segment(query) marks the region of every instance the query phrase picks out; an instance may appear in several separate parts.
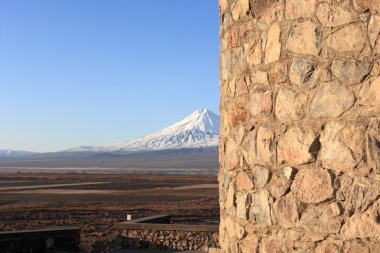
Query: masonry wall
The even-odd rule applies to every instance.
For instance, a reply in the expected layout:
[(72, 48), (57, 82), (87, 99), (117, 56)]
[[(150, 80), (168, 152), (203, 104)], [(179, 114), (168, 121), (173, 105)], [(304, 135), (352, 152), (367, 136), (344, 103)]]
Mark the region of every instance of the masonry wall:
[(221, 213), (220, 240), (222, 251), (234, 253), (273, 252), (380, 252), (380, 29), (380, 0), (220, 0), (220, 38), (221, 128), (219, 180)]

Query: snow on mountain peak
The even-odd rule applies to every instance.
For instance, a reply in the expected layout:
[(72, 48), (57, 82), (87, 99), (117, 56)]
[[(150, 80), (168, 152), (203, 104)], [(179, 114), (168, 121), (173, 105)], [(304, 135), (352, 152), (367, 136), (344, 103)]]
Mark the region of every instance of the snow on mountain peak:
[(85, 149), (80, 148), (69, 150), (72, 151), (101, 151), (105, 152), (120, 151), (139, 151), (158, 150), (169, 149), (192, 148), (209, 147), (218, 146), (219, 142), (219, 116), (208, 110), (203, 108), (199, 108), (191, 114), (178, 122), (166, 128), (156, 132), (131, 141), (127, 141), (111, 145), (99, 147), (89, 147)]

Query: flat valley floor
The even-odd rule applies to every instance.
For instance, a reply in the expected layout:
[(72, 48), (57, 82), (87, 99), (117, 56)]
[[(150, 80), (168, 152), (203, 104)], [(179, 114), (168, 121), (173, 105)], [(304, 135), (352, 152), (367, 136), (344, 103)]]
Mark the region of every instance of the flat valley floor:
[(130, 213), (133, 219), (152, 215), (165, 214), (174, 215), (174, 222), (195, 224), (201, 221), (215, 221), (219, 219), (218, 185), (216, 177), (180, 176), (155, 175), (109, 174), (102, 173), (92, 174), (71, 172), (65, 173), (0, 173), (0, 231), (7, 231), (23, 229), (31, 229), (51, 226), (78, 225), (82, 226), (81, 241), (82, 248), (89, 251), (96, 245), (106, 248), (111, 247), (112, 241), (121, 232), (113, 228), (114, 223), (125, 221)]

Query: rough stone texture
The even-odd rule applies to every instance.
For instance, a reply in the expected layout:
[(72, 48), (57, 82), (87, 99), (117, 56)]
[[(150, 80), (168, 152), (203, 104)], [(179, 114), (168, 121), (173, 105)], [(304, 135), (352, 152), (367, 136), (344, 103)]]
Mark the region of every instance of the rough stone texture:
[(280, 57), (281, 51), (281, 47), (280, 38), (281, 30), (278, 24), (276, 23), (271, 26), (267, 36), (267, 41), (265, 53), (265, 64), (271, 63), (277, 61)]
[(267, 190), (261, 190), (260, 192), (253, 194), (252, 195), (252, 201), (250, 211), (250, 218), (249, 216), (250, 221), (254, 223), (255, 224), (264, 224), (271, 225), (272, 223), (270, 210), (269, 201), (269, 194)]
[(349, 218), (343, 226), (341, 232), (345, 236), (349, 238), (371, 238), (380, 239), (380, 226), (379, 221), (380, 205), (380, 201), (376, 201), (378, 202), (367, 211), (363, 213), (356, 213)]
[(286, 15), (287, 19), (307, 18), (311, 18), (313, 15), (315, 11), (316, 0), (287, 0), (286, 3)]
[(246, 193), (242, 193), (242, 194), (237, 195), (236, 199), (237, 211), (236, 216), (240, 219), (246, 220), (248, 212), (247, 207), (249, 203), (248, 202), (248, 196)]
[[(134, 249), (139, 248), (144, 249), (167, 250), (184, 251), (195, 250), (200, 251), (207, 252), (210, 247), (214, 247), (214, 248), (219, 246), (217, 233), (209, 232), (202, 232), (180, 231), (163, 231), (141, 230), (123, 230), (120, 236), (122, 248), (129, 249)], [(101, 252), (108, 251), (106, 250)]]
[(329, 206), (321, 205), (318, 206), (310, 206), (307, 210), (303, 212), (300, 222), (302, 227), (307, 231), (312, 233), (331, 234), (335, 234), (339, 233), (339, 231), (342, 225), (342, 217), (336, 217)]
[(286, 228), (290, 228), (295, 227), (296, 224), (299, 219), (299, 215), (297, 207), (296, 200), (292, 193), (291, 193), (279, 198), (274, 204), (274, 208), (277, 222), (283, 227)]
[(320, 3), (317, 8), (316, 16), (324, 27), (335, 27), (350, 23), (354, 20), (354, 16), (353, 13), (344, 8), (340, 6), (334, 5), (324, 2), (325, 3)]
[(364, 48), (365, 44), (365, 36), (359, 24), (351, 24), (346, 26), (345, 26), (332, 34), (328, 42), (329, 46), (333, 49), (338, 52), (343, 52), (360, 51)]
[(267, 183), (269, 178), (269, 173), (268, 169), (259, 166), (255, 166), (252, 170), (254, 179), (254, 183), (256, 188), (259, 189), (263, 188)]
[(297, 54), (312, 55), (318, 55), (321, 41), (320, 32), (316, 24), (310, 21), (301, 21), (294, 24), (290, 31), (289, 38), (285, 47), (290, 51)]
[(380, 1), (378, 0), (353, 0), (353, 6), (355, 10), (359, 12), (363, 12), (367, 10), (375, 11), (380, 9)]
[(352, 107), (355, 101), (354, 93), (347, 88), (342, 84), (336, 81), (330, 82), (321, 82), (316, 94), (311, 103), (310, 108), (310, 117), (315, 118), (336, 118), (340, 116), (345, 112)]
[(220, 190), (221, 218), (220, 233), (221, 253), (262, 252), (266, 253), (309, 252), (380, 253), (380, 43), (380, 0), (251, 0), (247, 1), (231, 0), (220, 0), (221, 21), (220, 26), (220, 82), (221, 98), (220, 103), (221, 125), (220, 154)]
[(332, 197), (333, 195), (332, 179), (331, 174), (327, 170), (321, 169), (305, 169), (300, 171), (299, 171), (295, 177), (294, 181), (292, 185), (292, 190), (296, 195), (302, 202), (312, 204), (316, 204), (321, 202)]
[(315, 161), (317, 152), (319, 148), (318, 144), (317, 135), (314, 131), (304, 131), (298, 127), (293, 127), (288, 129), (286, 133), (279, 139), (278, 144), (277, 152), (278, 162), (282, 164), (284, 163), (295, 166), (309, 163)]
[(380, 119), (371, 119), (369, 125), (367, 132), (366, 139), (367, 143), (366, 150), (368, 162), (371, 167), (376, 173), (380, 173), (380, 144), (379, 146), (380, 140)]
[(372, 66), (370, 62), (360, 62), (356, 60), (352, 59), (348, 60), (342, 60), (344, 61), (334, 60), (332, 63), (331, 69), (334, 76), (338, 79), (344, 84), (349, 85), (358, 83), (363, 82), (365, 78), (370, 72), (372, 68)]
[[(354, 212), (358, 212), (356, 211), (362, 212), (366, 211), (380, 196), (380, 179), (374, 179), (362, 177), (357, 177), (359, 176), (352, 177), (345, 175), (341, 177), (341, 190), (345, 198), (344, 202), (344, 206), (347, 211)], [(355, 174), (351, 175), (354, 176)]]
[(316, 67), (316, 65), (314, 61), (310, 59), (298, 58), (294, 58), (291, 65), (289, 73), (289, 79), (292, 84), (295, 84), (300, 86), (306, 84), (307, 82), (311, 77), (315, 71)]
[(232, 16), (234, 20), (236, 20), (246, 15), (249, 9), (249, 0), (237, 0), (236, 2), (235, 0), (232, 11)]
[(336, 171), (343, 171), (348, 172), (354, 169), (362, 160), (364, 152), (364, 137), (361, 133), (366, 129), (364, 127), (356, 122), (345, 124), (342, 122), (329, 122), (322, 133), (320, 138), (321, 148), (319, 158), (325, 168), (332, 169)]
[(359, 94), (359, 104), (361, 115), (366, 116), (378, 116), (380, 112), (380, 77), (376, 77), (367, 81), (363, 86)]
[(294, 121), (302, 119), (306, 114), (305, 108), (307, 103), (307, 95), (302, 93), (298, 93), (291, 89), (282, 88), (278, 91), (276, 99), (276, 105), (275, 114), (277, 118), (281, 121)]
[[(273, 172), (270, 182), (267, 188), (273, 197), (278, 198), (282, 196), (286, 193), (287, 193), (291, 185), (295, 173), (293, 168), (289, 167), (285, 167), (284, 169), (281, 169)], [(288, 168), (290, 168), (290, 173)]]
[(373, 47), (377, 54), (380, 54), (380, 14), (372, 14), (369, 23), (368, 28), (368, 32), (371, 45)]
[(249, 190), (253, 188), (254, 186), (252, 181), (250, 177), (247, 173), (243, 171), (244, 172), (240, 172), (237, 174), (236, 181), (237, 189), (240, 190)]
[(268, 89), (261, 87), (255, 87), (252, 91), (251, 89), (250, 98), (250, 113), (252, 117), (269, 116), (272, 110), (272, 94)]

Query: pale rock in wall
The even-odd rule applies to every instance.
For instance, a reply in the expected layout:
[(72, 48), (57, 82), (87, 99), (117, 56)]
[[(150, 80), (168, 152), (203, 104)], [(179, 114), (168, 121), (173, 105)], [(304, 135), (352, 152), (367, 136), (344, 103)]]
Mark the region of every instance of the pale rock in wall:
[(220, 189), (221, 222), (219, 239), (222, 253), (281, 252), (361, 252), (376, 253), (380, 251), (380, 0), (220, 0), (220, 112), (221, 116), (220, 169), (219, 175)]

